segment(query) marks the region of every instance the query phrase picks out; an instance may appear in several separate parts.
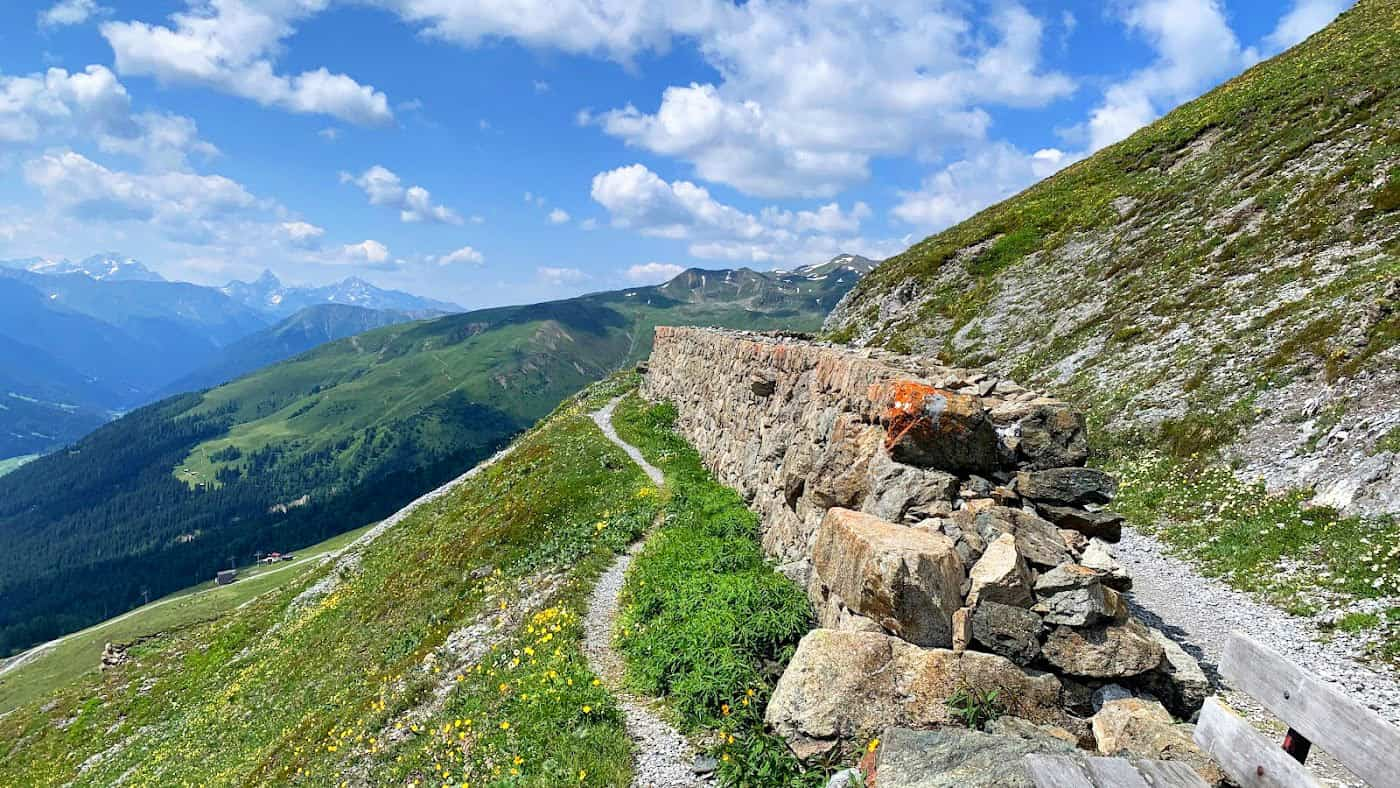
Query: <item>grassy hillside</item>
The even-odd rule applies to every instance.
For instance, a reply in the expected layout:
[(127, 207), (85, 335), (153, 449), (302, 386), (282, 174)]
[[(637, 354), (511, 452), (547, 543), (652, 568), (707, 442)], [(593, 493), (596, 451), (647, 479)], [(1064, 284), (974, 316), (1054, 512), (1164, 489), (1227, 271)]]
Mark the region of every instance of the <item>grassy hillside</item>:
[(0, 479), (0, 655), (80, 628), (136, 605), (144, 587), (156, 596), (205, 580), (232, 558), (247, 562), (257, 550), (297, 548), (384, 516), (413, 497), (470, 467), (574, 392), (649, 353), (653, 329), (658, 323), (803, 330), (818, 328), (824, 311), (853, 285), (859, 269), (832, 276), (812, 269), (771, 276), (747, 271), (684, 273), (676, 282), (535, 305), (484, 310), (381, 329), (332, 343), (201, 394), (183, 395), (137, 411), (95, 432), (65, 452), (47, 456)]
[(211, 581), (187, 588), (114, 618), (73, 634), (38, 653), (17, 656), (14, 661), (0, 667), (0, 715), (35, 699), (46, 697), (85, 674), (97, 671), (106, 643), (129, 643), (165, 635), (218, 618), (263, 594), (293, 582), (309, 569), (308, 565), (346, 547), (370, 527), (365, 526), (303, 549), (294, 561), (251, 567), (241, 571), (233, 584), (220, 586)]
[[(1075, 401), (1091, 413), (1102, 458), (1130, 476), (1127, 497), (1139, 522), (1176, 524), (1161, 533), (1236, 582), (1272, 592), (1300, 611), (1347, 607), (1358, 597), (1400, 593), (1400, 564), (1394, 551), (1376, 550), (1400, 536), (1384, 515), (1400, 512), (1400, 399), (1400, 74), (1400, 2), (1361, 0), (1333, 24), (1297, 47), (1249, 71), (1117, 144), (885, 262), (834, 311), (826, 326), (831, 337), (869, 345), (934, 352), (955, 363), (988, 366)], [(1331, 564), (1365, 567), (1365, 583), (1348, 570), (1343, 578), (1326, 570)], [(1213, 460), (1234, 467), (1235, 477), (1205, 469)], [(1311, 498), (1329, 507), (1304, 513), (1300, 505)], [(1298, 491), (1272, 500), (1263, 489)]]
[(312, 349), (322, 344), (382, 327), (410, 321), (422, 317), (399, 311), (365, 308), (341, 304), (318, 304), (301, 310), (272, 326), (244, 337), (224, 348), (210, 361), (166, 388), (167, 395), (210, 388)]
[(589, 585), (607, 561), (653, 521), (657, 492), (623, 452), (605, 439), (586, 414), (614, 392), (604, 386), (585, 400), (574, 400), (522, 440), (510, 455), (391, 528), (334, 568), (322, 568), (219, 619), (131, 648), (133, 661), (0, 718), (0, 784), (56, 785), (75, 780), (106, 785), (124, 776), (127, 785), (335, 784), (344, 779), (375, 784), (510, 782), (525, 785), (625, 784), (629, 776), (628, 742), (616, 706), (587, 670), (580, 649), (579, 611)]
[[(755, 516), (705, 472), (694, 451), (670, 431), (665, 411), (630, 400), (614, 423), (667, 470), (667, 486), (658, 490), (620, 449), (605, 438), (587, 414), (636, 384), (636, 376), (620, 376), (588, 388), (519, 440), (502, 459), (329, 565), (307, 570), (213, 620), (172, 629), (128, 649), (131, 661), (100, 674), (91, 672), (0, 717), (0, 785), (125, 784), (134, 786), (283, 784), (626, 785), (631, 781), (630, 746), (616, 703), (585, 664), (580, 621), (591, 586), (604, 567), (647, 529), (658, 528), (629, 581), (629, 617), (620, 640), (639, 676), (645, 674), (697, 731), (709, 731), (729, 784), (825, 784), (820, 769), (805, 772), (761, 733), (761, 710), (771, 680), (811, 621), (805, 597), (761, 558)], [(699, 561), (673, 572), (679, 552), (698, 550)], [(639, 620), (644, 606), (658, 615)]]

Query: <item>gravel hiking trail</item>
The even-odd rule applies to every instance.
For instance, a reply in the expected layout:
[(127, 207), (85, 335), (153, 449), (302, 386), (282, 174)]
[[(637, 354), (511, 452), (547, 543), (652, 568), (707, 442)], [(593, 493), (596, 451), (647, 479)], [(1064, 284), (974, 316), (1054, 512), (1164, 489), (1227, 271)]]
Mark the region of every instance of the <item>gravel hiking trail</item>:
[[(626, 729), (634, 744), (634, 776), (632, 785), (637, 788), (672, 788), (707, 785), (707, 781), (694, 772), (696, 752), (687, 739), (663, 719), (646, 703), (624, 689), (624, 668), (621, 656), (613, 647), (612, 640), (619, 604), (619, 596), (628, 566), (644, 542), (639, 540), (612, 564), (599, 579), (590, 597), (584, 623), (585, 637), (584, 650), (591, 668), (617, 699), (624, 714)], [(623, 441), (617, 434), (611, 422), (613, 411), (623, 397), (619, 396), (591, 416), (606, 437), (625, 451), (657, 486), (664, 484), (664, 476), (660, 470), (646, 461), (637, 448)]]
[[(1370, 708), (1390, 723), (1400, 725), (1400, 684), (1394, 671), (1362, 664), (1354, 658), (1355, 648), (1342, 637), (1321, 641), (1319, 628), (1308, 619), (1296, 617), (1230, 587), (1219, 580), (1202, 576), (1190, 563), (1169, 554), (1161, 542), (1135, 529), (1125, 529), (1121, 541), (1111, 550), (1134, 579), (1128, 602), (1145, 622), (1155, 626), (1199, 660), (1209, 676), (1217, 681), (1216, 667), (1229, 634), (1235, 630), (1272, 649), (1316, 677)], [(1283, 727), (1260, 705), (1241, 692), (1225, 691), (1226, 701), (1260, 728), (1282, 737)], [(1331, 757), (1316, 748), (1306, 764), (1329, 785), (1363, 785)]]

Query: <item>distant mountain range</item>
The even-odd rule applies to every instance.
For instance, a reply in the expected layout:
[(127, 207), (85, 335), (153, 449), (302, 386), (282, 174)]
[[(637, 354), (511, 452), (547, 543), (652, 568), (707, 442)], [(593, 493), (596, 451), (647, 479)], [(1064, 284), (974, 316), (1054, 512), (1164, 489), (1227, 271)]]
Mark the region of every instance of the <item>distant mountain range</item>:
[[(488, 455), (584, 386), (648, 355), (656, 325), (705, 325), (757, 329), (816, 330), (827, 312), (875, 263), (845, 254), (829, 263), (782, 272), (687, 270), (665, 284), (597, 293), (559, 301), (482, 310), (387, 326), (326, 343), (198, 394), (181, 394), (127, 414), (70, 446), (0, 477), (0, 653), (70, 631), (139, 601), (142, 587), (158, 595), (211, 575), (216, 568), (271, 545), (296, 548), (375, 520)], [(204, 370), (186, 385), (199, 388), (257, 364), (394, 317), (340, 304), (315, 306), (224, 350), (224, 366)]]
[[(105, 253), (77, 261), (43, 258), (0, 261), (0, 451), (0, 458), (44, 452), (71, 442), (120, 413), (172, 393), (219, 383), (328, 341), (372, 328), (461, 310), (456, 305), (376, 287), (356, 277), (323, 287), (287, 287), (268, 271), (254, 283), (232, 282), (222, 289), (166, 280), (137, 260), (117, 253)], [(326, 304), (344, 306), (344, 310), (315, 310)]]
[(293, 287), (284, 285), (270, 270), (266, 270), (253, 282), (231, 281), (219, 290), (238, 303), (269, 314), (287, 316), (307, 307), (322, 304), (338, 304), (378, 310), (393, 310), (428, 317), (465, 310), (453, 303), (424, 298), (400, 291), (381, 289), (358, 277), (351, 277), (337, 283), (321, 287)]

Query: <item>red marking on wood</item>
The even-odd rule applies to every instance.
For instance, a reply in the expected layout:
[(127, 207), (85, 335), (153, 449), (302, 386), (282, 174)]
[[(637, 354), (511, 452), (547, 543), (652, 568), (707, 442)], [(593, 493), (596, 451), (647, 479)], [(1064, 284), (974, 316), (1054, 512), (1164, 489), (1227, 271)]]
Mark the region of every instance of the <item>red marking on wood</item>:
[(1286, 734), (1281, 748), (1300, 763), (1304, 763), (1310, 752), (1311, 746), (1311, 741), (1296, 730), (1289, 728)]

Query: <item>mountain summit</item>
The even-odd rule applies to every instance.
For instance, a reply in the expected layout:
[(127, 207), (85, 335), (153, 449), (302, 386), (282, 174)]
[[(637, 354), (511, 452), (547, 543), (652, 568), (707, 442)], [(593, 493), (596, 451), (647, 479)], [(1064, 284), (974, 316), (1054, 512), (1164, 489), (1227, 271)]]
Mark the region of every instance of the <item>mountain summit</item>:
[(320, 304), (339, 304), (378, 310), (390, 310), (410, 313), (420, 317), (465, 311), (454, 303), (425, 298), (401, 291), (380, 288), (361, 278), (353, 276), (333, 284), (317, 287), (302, 287), (285, 285), (270, 269), (265, 271), (253, 282), (231, 281), (219, 290), (225, 295), (246, 306), (280, 317), (288, 316), (307, 307)]
[(115, 252), (108, 252), (91, 256), (76, 263), (67, 259), (34, 258), (6, 261), (0, 261), (0, 266), (42, 274), (81, 274), (98, 281), (145, 281), (162, 282), (167, 280), (135, 259)]

